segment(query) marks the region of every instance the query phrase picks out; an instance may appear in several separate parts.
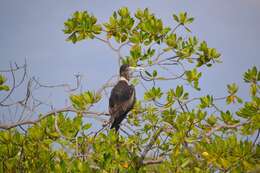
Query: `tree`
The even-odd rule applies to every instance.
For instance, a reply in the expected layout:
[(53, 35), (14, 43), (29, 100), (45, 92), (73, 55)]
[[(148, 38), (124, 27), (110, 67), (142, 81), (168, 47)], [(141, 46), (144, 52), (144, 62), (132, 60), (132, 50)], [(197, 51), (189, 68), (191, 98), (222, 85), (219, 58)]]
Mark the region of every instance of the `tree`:
[[(11, 87), (6, 84), (6, 78), (1, 74), (0, 81), (0, 92), (3, 98), (0, 102), (1, 107), (19, 106), (23, 110), (43, 103), (32, 97), (33, 89), (40, 88), (66, 87), (69, 91), (74, 92), (70, 97), (71, 105), (58, 109), (50, 108), (49, 112), (45, 113), (37, 112), (38, 118), (34, 120), (23, 117), (12, 123), (7, 122), (0, 124), (0, 149), (1, 161), (0, 168), (1, 172), (258, 172), (260, 168), (260, 147), (259, 143), (260, 123), (260, 104), (259, 91), (260, 72), (255, 66), (245, 72), (243, 77), (245, 82), (249, 84), (250, 100), (246, 101), (238, 97), (238, 87), (235, 83), (227, 85), (227, 95), (223, 97), (216, 97), (211, 94), (194, 97), (192, 93), (200, 90), (199, 80), (204, 72), (213, 65), (220, 62), (220, 54), (216, 49), (209, 47), (205, 41), (199, 41), (196, 36), (192, 36), (189, 26), (195, 19), (184, 12), (172, 16), (175, 27), (165, 27), (162, 21), (147, 9), (137, 11), (132, 15), (127, 8), (123, 7), (113, 13), (108, 22), (104, 23), (98, 23), (96, 17), (85, 11), (76, 11), (64, 24), (64, 33), (68, 35), (67, 41), (75, 43), (83, 40), (96, 39), (108, 46), (117, 54), (118, 64), (127, 63), (133, 66), (141, 66), (146, 68), (145, 73), (136, 74), (136, 78), (131, 82), (139, 88), (143, 87), (145, 91), (142, 98), (138, 100), (118, 134), (113, 130), (109, 130), (109, 122), (104, 122), (103, 126), (98, 130), (93, 131), (92, 124), (87, 121), (87, 116), (107, 117), (108, 113), (95, 111), (93, 106), (100, 103), (104, 96), (105, 91), (112, 86), (114, 78), (109, 79), (101, 88), (94, 91), (76, 92), (77, 88), (70, 88), (67, 84), (52, 86), (42, 85), (36, 78), (28, 79), (26, 98), (11, 103), (10, 95), (26, 80), (24, 76), (18, 84), (15, 79), (15, 72), (23, 70), (26, 77), (26, 65), (13, 67), (11, 64), (9, 69), (0, 72), (10, 73), (13, 83)], [(236, 110), (223, 110), (218, 107), (219, 102), (226, 105), (235, 104), (240, 107)], [(80, 77), (76, 76), (78, 87), (80, 82)], [(29, 100), (35, 101), (34, 106)], [(171, 87), (167, 88), (164, 83)]]

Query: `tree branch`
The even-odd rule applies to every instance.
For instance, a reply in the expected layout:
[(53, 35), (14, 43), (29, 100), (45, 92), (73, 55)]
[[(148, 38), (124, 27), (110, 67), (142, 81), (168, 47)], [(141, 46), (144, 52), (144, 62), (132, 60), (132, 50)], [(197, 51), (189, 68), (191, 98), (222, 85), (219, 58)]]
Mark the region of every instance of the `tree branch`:
[(150, 165), (155, 164), (159, 164), (163, 162), (163, 159), (158, 159), (156, 160), (145, 160), (141, 163), (144, 165)]
[(253, 143), (254, 147), (259, 137), (260, 133), (260, 129), (258, 129), (257, 135)]
[(53, 110), (48, 112), (39, 118), (35, 120), (27, 120), (21, 121), (11, 124), (0, 124), (0, 129), (4, 129), (6, 130), (17, 127), (18, 126), (24, 125), (35, 124), (48, 117), (49, 116), (54, 115), (60, 113), (69, 112), (80, 113), (89, 115), (93, 115), (97, 116), (104, 115), (108, 116), (109, 114), (110, 113), (102, 112), (98, 112), (88, 111), (76, 110), (70, 106), (65, 108)]
[(80, 87), (81, 79), (81, 75), (77, 74), (76, 76), (75, 74), (76, 80), (76, 87), (74, 88), (70, 88), (72, 87), (68, 84), (63, 84), (51, 85), (47, 85), (40, 83), (34, 76), (32, 79), (39, 87), (48, 88), (52, 88), (63, 87), (68, 89), (68, 92), (72, 92), (76, 90)]
[(210, 137), (212, 134), (221, 129), (227, 128), (230, 129), (234, 129), (249, 123), (250, 122), (248, 119), (248, 121), (241, 123), (239, 123), (231, 125), (220, 125), (216, 126), (213, 128), (207, 133), (206, 132), (206, 137)]

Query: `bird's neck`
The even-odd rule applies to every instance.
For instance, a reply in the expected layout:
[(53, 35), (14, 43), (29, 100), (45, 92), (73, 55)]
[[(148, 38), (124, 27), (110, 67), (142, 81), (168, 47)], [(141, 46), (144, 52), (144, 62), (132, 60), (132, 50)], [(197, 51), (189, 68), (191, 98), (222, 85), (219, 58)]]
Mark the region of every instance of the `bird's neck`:
[(127, 82), (128, 85), (129, 83), (129, 82), (125, 77), (121, 76), (120, 77), (119, 81), (123, 81)]

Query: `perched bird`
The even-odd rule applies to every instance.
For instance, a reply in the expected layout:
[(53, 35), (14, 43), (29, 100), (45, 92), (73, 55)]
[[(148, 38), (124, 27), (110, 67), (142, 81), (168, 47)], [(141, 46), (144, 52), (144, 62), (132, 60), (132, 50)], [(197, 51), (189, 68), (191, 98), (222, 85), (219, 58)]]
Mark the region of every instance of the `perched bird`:
[(136, 99), (135, 90), (134, 86), (129, 84), (129, 81), (131, 77), (132, 71), (133, 70), (143, 70), (143, 68), (139, 67), (131, 67), (127, 64), (125, 64), (120, 67), (120, 78), (118, 82), (114, 87), (111, 92), (111, 94), (109, 100), (109, 112), (111, 116), (111, 123), (112, 121), (111, 130), (113, 127), (117, 131), (119, 130), (120, 126), (120, 124), (127, 115), (127, 113), (133, 108)]

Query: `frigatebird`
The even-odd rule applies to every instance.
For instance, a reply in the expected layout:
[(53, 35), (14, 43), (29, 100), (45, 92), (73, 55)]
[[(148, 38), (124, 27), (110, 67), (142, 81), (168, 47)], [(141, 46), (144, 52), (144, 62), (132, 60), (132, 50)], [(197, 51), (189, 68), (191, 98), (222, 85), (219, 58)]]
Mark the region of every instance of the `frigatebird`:
[(129, 84), (129, 83), (133, 70), (137, 70), (141, 71), (144, 69), (141, 67), (132, 67), (127, 64), (123, 64), (120, 68), (120, 78), (116, 85), (113, 87), (109, 100), (109, 112), (111, 116), (110, 122), (112, 123), (111, 128), (111, 129), (115, 128), (116, 131), (118, 131), (120, 127), (120, 123), (125, 119), (128, 113), (133, 107), (135, 103), (136, 98), (135, 89), (133, 85)]

